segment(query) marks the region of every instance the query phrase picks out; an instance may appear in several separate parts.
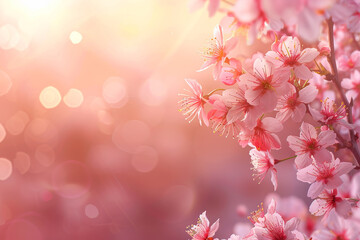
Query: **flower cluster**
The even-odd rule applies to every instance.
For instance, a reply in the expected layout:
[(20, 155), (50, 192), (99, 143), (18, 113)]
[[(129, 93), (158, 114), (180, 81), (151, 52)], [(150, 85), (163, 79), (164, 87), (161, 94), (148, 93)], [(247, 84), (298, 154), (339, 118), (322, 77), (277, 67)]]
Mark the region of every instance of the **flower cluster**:
[[(181, 100), (182, 110), (188, 120), (198, 117), (199, 121), (222, 135), (234, 137), (242, 147), (251, 147), (249, 151), (255, 177), (262, 181), (269, 171), (275, 191), (278, 185), (276, 164), (294, 159), (297, 180), (310, 184), (307, 196), (313, 201), (304, 215), (290, 217), (277, 211), (275, 200), (271, 201), (266, 213), (262, 210), (256, 211), (250, 219), (254, 226), (244, 235), (233, 235), (228, 239), (347, 239), (352, 240), (359, 239), (360, 175), (352, 170), (360, 168), (360, 144), (359, 140), (360, 126), (360, 45), (358, 37), (360, 30), (360, 2), (355, 0), (293, 0), (251, 0), (223, 1), (224, 7), (219, 0), (208, 0), (210, 17), (218, 10), (226, 14), (220, 24), (215, 27), (212, 42), (203, 55), (204, 63), (199, 71), (213, 67), (213, 78), (225, 85), (206, 94), (200, 83), (195, 80), (186, 80), (191, 89), (190, 94)], [(246, 33), (247, 44), (265, 42), (263, 49), (268, 46), (267, 51), (240, 58), (238, 45), (239, 33)], [(213, 239), (214, 232), (206, 221), (206, 227), (197, 227), (191, 235), (195, 239)], [(273, 153), (288, 146), (295, 154), (283, 159), (275, 159)], [(287, 134), (286, 140), (279, 138), (290, 123), (299, 125), (299, 133)], [(322, 216), (312, 229), (304, 229), (309, 213), (315, 216)], [(192, 0), (192, 6), (201, 6), (205, 0)], [(232, 32), (231, 37), (225, 41), (224, 33)], [(340, 158), (336, 155), (339, 149), (344, 150)], [(272, 42), (271, 47), (265, 43)]]

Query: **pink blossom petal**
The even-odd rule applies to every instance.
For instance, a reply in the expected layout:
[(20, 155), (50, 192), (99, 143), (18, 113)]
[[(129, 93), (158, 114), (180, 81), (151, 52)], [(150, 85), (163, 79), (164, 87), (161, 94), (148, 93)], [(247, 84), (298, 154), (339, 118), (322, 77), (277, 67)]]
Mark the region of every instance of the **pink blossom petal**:
[(277, 119), (282, 122), (284, 122), (290, 118), (293, 114), (293, 113), (290, 109), (286, 108), (284, 108), (280, 110), (276, 115), (276, 119)]
[(330, 130), (325, 130), (327, 131), (321, 131), (318, 137), (318, 144), (325, 148), (326, 147), (330, 146), (336, 143), (337, 143), (336, 138), (336, 133), (334, 131)]
[(319, 54), (318, 50), (314, 48), (308, 48), (304, 49), (301, 53), (301, 55), (299, 59), (298, 60), (299, 63), (307, 63), (313, 61)]
[(219, 6), (220, 2), (220, 0), (210, 0), (209, 3), (208, 7), (209, 17), (212, 17), (216, 12)]
[(288, 135), (287, 140), (289, 144), (289, 146), (294, 152), (298, 152), (302, 151), (303, 147), (302, 144), (303, 146), (303, 140), (300, 138), (296, 136), (289, 136)]
[(309, 9), (310, 8), (304, 8), (300, 13), (298, 19), (298, 32), (300, 36), (304, 39), (309, 42), (315, 42), (318, 38), (320, 34), (321, 24), (321, 22), (323, 18), (314, 11)]
[(341, 82), (341, 86), (346, 89), (352, 89), (353, 87), (353, 82), (352, 80), (348, 78), (344, 78)]
[(297, 157), (295, 159), (295, 164), (298, 169), (300, 169), (304, 168), (308, 166), (312, 163), (313, 160), (312, 159), (309, 155), (308, 153), (304, 153), (306, 154), (301, 154), (297, 155)]
[(216, 231), (218, 230), (219, 226), (219, 219), (215, 222), (214, 222), (210, 228), (208, 237), (212, 237), (214, 236)]
[(299, 66), (294, 67), (294, 71), (296, 76), (297, 77), (304, 80), (308, 80), (312, 78), (313, 76), (312, 72), (309, 69), (309, 68), (303, 65), (299, 65)]
[(325, 187), (327, 190), (331, 190), (336, 188), (340, 186), (343, 182), (341, 179), (342, 178), (337, 177), (333, 177), (328, 179), (326, 185), (325, 183)]
[(276, 201), (272, 198), (269, 205), (268, 206), (267, 212), (270, 214), (274, 214), (276, 210)]
[(325, 189), (325, 185), (321, 182), (316, 181), (310, 185), (307, 196), (313, 198), (315, 198)]
[(350, 215), (352, 211), (351, 210), (351, 205), (348, 201), (344, 200), (342, 201), (337, 203), (335, 207), (336, 212), (341, 216), (345, 218), (348, 218)]
[(311, 124), (304, 122), (303, 122), (300, 128), (301, 132), (300, 133), (300, 137), (303, 139), (312, 139), (312, 138), (316, 139), (317, 137), (317, 133), (315, 127), (314, 128)]
[(303, 118), (306, 112), (306, 108), (304, 104), (301, 104), (296, 107), (295, 107), (292, 118), (295, 122), (298, 122), (302, 121)]
[(271, 65), (263, 58), (259, 58), (254, 61), (254, 63), (253, 72), (259, 76), (263, 79), (265, 79), (269, 76), (271, 75), (272, 71)]
[(270, 62), (274, 64), (275, 65), (276, 65), (280, 66), (282, 63), (279, 59), (279, 55), (274, 51), (268, 51), (266, 54), (265, 59)]
[(309, 106), (310, 107), (308, 107), (311, 114), (315, 121), (320, 121), (318, 120), (322, 119), (322, 114), (317, 110)]
[(235, 48), (238, 42), (238, 39), (234, 37), (233, 37), (229, 39), (228, 39), (225, 44), (225, 48), (224, 49), (225, 53), (229, 53), (231, 50)]
[(216, 59), (212, 58), (210, 58), (205, 61), (204, 62), (202, 66), (201, 66), (199, 70), (196, 71), (199, 72), (200, 72), (205, 70), (209, 68), (209, 67), (217, 62)]
[(353, 174), (351, 188), (350, 193), (351, 191), (351, 196), (356, 198), (360, 198), (360, 172), (359, 172), (354, 175)]
[(327, 210), (328, 209), (321, 206), (327, 205), (326, 204), (326, 200), (320, 199), (315, 199), (311, 204), (309, 208), (310, 213), (316, 216), (320, 216), (324, 215)]
[(292, 218), (286, 222), (285, 227), (285, 232), (291, 232), (297, 228), (300, 222), (301, 221), (297, 218), (294, 217)]
[(214, 29), (213, 35), (214, 37), (217, 41), (219, 45), (219, 46), (223, 46), (224, 45), (223, 38), (222, 27), (219, 25), (217, 25)]
[(239, 21), (245, 23), (249, 23), (257, 19), (260, 13), (258, 6), (256, 2), (252, 0), (244, 0), (240, 1), (237, 1), (233, 9), (234, 12)]
[(189, 7), (190, 11), (195, 11), (199, 9), (204, 5), (205, 1), (203, 0), (190, 0), (189, 3)]
[(310, 165), (306, 167), (298, 170), (297, 173), (297, 178), (298, 180), (303, 182), (312, 183), (316, 181), (316, 176), (308, 173), (312, 172), (313, 167), (314, 166)]
[(328, 150), (324, 149), (321, 149), (319, 150), (314, 153), (314, 158), (317, 163), (324, 163), (326, 161), (331, 161), (332, 157), (332, 156)]
[(302, 102), (306, 104), (311, 103), (316, 97), (318, 93), (318, 89), (314, 86), (312, 85), (310, 85), (300, 90), (299, 93), (298, 101)]
[(335, 171), (337, 176), (341, 176), (341, 175), (349, 173), (355, 166), (352, 163), (348, 162), (341, 162), (338, 166)]
[(269, 117), (267, 117), (262, 120), (263, 128), (268, 131), (271, 132), (278, 132), (282, 131), (283, 127), (283, 126), (280, 121), (275, 118)]

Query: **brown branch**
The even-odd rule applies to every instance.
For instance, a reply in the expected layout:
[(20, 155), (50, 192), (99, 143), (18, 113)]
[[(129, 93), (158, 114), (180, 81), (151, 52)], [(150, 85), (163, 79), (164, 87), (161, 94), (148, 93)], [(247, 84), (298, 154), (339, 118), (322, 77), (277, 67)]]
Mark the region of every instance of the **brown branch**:
[[(327, 20), (328, 24), (329, 32), (328, 31), (329, 37), (329, 43), (331, 51), (330, 55), (328, 56), (328, 60), (330, 64), (333, 74), (332, 81), (335, 85), (340, 95), (342, 100), (346, 107), (347, 113), (347, 118), (349, 123), (352, 124), (353, 122), (353, 118), (352, 113), (353, 101), (349, 102), (345, 94), (342, 89), (340, 81), (335, 58), (334, 39), (334, 35), (333, 30), (334, 24), (331, 17)], [(352, 152), (357, 162), (358, 166), (360, 165), (360, 153), (359, 148), (356, 141), (354, 129), (349, 129), (350, 138), (351, 144), (350, 149)]]

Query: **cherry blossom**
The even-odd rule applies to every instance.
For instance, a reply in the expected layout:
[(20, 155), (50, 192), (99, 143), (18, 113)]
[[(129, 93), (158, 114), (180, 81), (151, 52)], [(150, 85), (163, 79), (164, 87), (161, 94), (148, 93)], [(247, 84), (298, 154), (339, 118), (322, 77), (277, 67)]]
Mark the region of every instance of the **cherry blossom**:
[(257, 123), (257, 119), (261, 116), (265, 109), (261, 106), (254, 106), (249, 103), (245, 97), (245, 93), (248, 88), (245, 84), (238, 84), (239, 87), (226, 90), (223, 93), (224, 100), (230, 108), (227, 115), (227, 119), (228, 123), (232, 123), (239, 120), (243, 121), (248, 128), (253, 129)]
[(346, 118), (347, 114), (345, 105), (342, 103), (339, 107), (334, 101), (327, 98), (326, 99), (322, 101), (321, 111), (316, 110), (315, 108), (309, 107), (309, 110), (311, 114), (316, 121), (319, 121), (329, 126), (332, 126), (336, 124), (340, 124), (348, 128), (352, 128), (352, 126), (343, 119)]
[(230, 51), (236, 46), (237, 42), (236, 38), (232, 38), (228, 40), (224, 43), (222, 28), (220, 25), (217, 25), (214, 30), (213, 38), (210, 40), (212, 41), (210, 47), (206, 49), (206, 50), (203, 55), (204, 59), (204, 63), (198, 71), (202, 71), (208, 68), (213, 65), (215, 65), (215, 67), (213, 71), (213, 76), (215, 80), (218, 79), (219, 76), (221, 72), (221, 69)]
[(331, 130), (321, 131), (318, 136), (316, 129), (310, 123), (303, 122), (300, 128), (300, 137), (294, 136), (288, 136), (287, 139), (290, 148), (294, 151), (297, 156), (295, 159), (295, 163), (298, 169), (304, 168), (313, 162), (312, 155), (316, 161), (321, 162), (328, 161), (326, 160), (331, 159), (330, 152), (326, 148), (336, 143), (336, 134)]
[(349, 90), (346, 93), (346, 95), (349, 101), (357, 99), (358, 96), (360, 92), (360, 72), (357, 70), (351, 73), (351, 75), (350, 79), (348, 78), (344, 78), (341, 83), (342, 87)]
[(351, 53), (351, 54), (349, 58), (347, 55), (341, 55), (338, 59), (338, 67), (340, 71), (349, 71), (360, 67), (360, 51), (355, 51)]
[(355, 224), (354, 223), (339, 216), (334, 212), (331, 212), (327, 220), (326, 228), (316, 231), (312, 234), (312, 236), (313, 240), (337, 240), (341, 239), (348, 240), (357, 240), (359, 232)]
[(280, 140), (276, 134), (274, 133), (279, 132), (283, 129), (283, 127), (280, 121), (274, 118), (268, 117), (265, 118), (257, 120), (257, 124), (252, 131), (251, 134), (249, 142), (257, 149), (261, 151), (267, 151), (273, 149), (280, 149), (281, 145)]
[(186, 90), (190, 93), (188, 94), (181, 94), (184, 98), (180, 101), (181, 107), (180, 112), (181, 110), (186, 117), (186, 119), (190, 122), (197, 116), (201, 125), (203, 121), (206, 126), (210, 125), (204, 109), (205, 100), (203, 96), (202, 87), (196, 80), (190, 79), (185, 79), (186, 83), (190, 86), (191, 90), (191, 91)]
[(315, 86), (309, 85), (302, 89), (297, 93), (295, 87), (291, 84), (291, 89), (289, 93), (285, 95), (280, 97), (276, 106), (275, 110), (279, 111), (275, 117), (282, 122), (284, 122), (291, 117), (294, 121), (299, 122), (303, 119), (306, 111), (306, 105), (312, 102), (316, 98), (318, 91)]
[(303, 182), (306, 182), (311, 184), (308, 191), (308, 197), (314, 198), (318, 196), (323, 190), (331, 190), (336, 188), (340, 186), (343, 182), (340, 176), (346, 174), (352, 170), (355, 166), (351, 163), (347, 162), (341, 162), (337, 157), (335, 160), (333, 154), (330, 162), (325, 161), (321, 163), (315, 161), (310, 165), (302, 169), (299, 169), (297, 173), (297, 179)]
[(190, 226), (187, 232), (192, 238), (192, 240), (207, 240), (212, 239), (219, 227), (219, 219), (214, 223), (210, 226), (210, 222), (206, 216), (206, 211), (205, 211), (200, 215), (198, 223), (195, 225)]
[(242, 69), (241, 62), (235, 59), (236, 58), (232, 58), (227, 62), (229, 62), (229, 66), (223, 66), (219, 77), (220, 81), (224, 83), (226, 85), (231, 85), (235, 84), (238, 80), (239, 77), (242, 73)]
[(275, 71), (271, 65), (265, 59), (259, 58), (254, 61), (253, 73), (246, 73), (240, 76), (240, 82), (242, 82), (248, 86), (248, 90), (246, 90), (245, 95), (246, 98), (249, 103), (256, 106), (261, 104), (268, 109), (274, 109), (276, 105), (277, 101), (277, 95), (285, 94), (289, 87), (289, 83), (287, 82), (289, 78), (289, 73), (286, 71)]
[(267, 52), (265, 58), (276, 66), (279, 67), (291, 67), (294, 71), (295, 74), (298, 78), (307, 80), (312, 78), (312, 73), (309, 69), (305, 64), (313, 61), (320, 53), (314, 48), (308, 48), (301, 50), (301, 46), (298, 38), (294, 37), (283, 36), (279, 41), (273, 43), (272, 47), (272, 51)]
[(337, 189), (335, 189), (330, 191), (326, 190), (325, 190), (320, 194), (318, 196), (311, 204), (309, 208), (310, 213), (316, 216), (323, 216), (324, 214), (324, 219), (326, 219), (330, 213), (336, 211), (336, 213), (343, 217), (348, 217), (351, 212), (351, 206), (350, 202), (342, 198), (338, 195), (338, 193)]
[(228, 122), (228, 117), (227, 116), (230, 108), (225, 104), (224, 97), (220, 95), (216, 94), (209, 97), (209, 103), (212, 107), (212, 108), (208, 113), (208, 114), (207, 118), (213, 122), (212, 126), (214, 133), (219, 131), (221, 135), (229, 136), (231, 133), (232, 137), (236, 137), (239, 133), (241, 129), (242, 128), (240, 123), (239, 120)]
[(278, 183), (277, 182), (277, 171), (275, 167), (274, 168), (275, 163), (274, 159), (269, 152), (265, 152), (259, 151), (255, 149), (250, 150), (251, 162), (252, 166), (253, 164), (253, 169), (255, 172), (254, 176), (258, 178), (259, 178), (260, 183), (265, 177), (266, 173), (270, 170), (271, 172), (271, 181), (274, 187), (275, 192), (276, 191)]
[(297, 228), (299, 223), (299, 219), (293, 218), (286, 222), (283, 219), (275, 210), (276, 206), (273, 200), (269, 207), (268, 212), (264, 216), (260, 223), (255, 225), (253, 229), (254, 235), (260, 240), (275, 240), (273, 239), (281, 240), (285, 240), (290, 239), (297, 240), (295, 232)]

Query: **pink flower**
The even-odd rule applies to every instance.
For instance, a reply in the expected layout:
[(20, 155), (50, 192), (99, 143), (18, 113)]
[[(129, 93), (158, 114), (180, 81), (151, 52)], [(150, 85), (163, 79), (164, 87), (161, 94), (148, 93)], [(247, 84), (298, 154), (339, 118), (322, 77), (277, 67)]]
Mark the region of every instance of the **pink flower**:
[(243, 121), (248, 128), (253, 129), (257, 123), (257, 119), (263, 114), (264, 110), (262, 106), (254, 106), (249, 103), (245, 97), (245, 93), (248, 88), (245, 84), (238, 84), (238, 88), (225, 90), (223, 94), (224, 99), (228, 106), (230, 106), (230, 109), (227, 115), (227, 119), (228, 123), (232, 123), (239, 120)]
[(240, 121), (236, 121), (230, 122), (227, 121), (227, 116), (230, 108), (225, 104), (224, 97), (220, 95), (217, 94), (210, 96), (209, 101), (210, 105), (211, 103), (212, 108), (208, 113), (208, 114), (207, 118), (212, 121), (213, 125), (212, 123), (213, 132), (220, 132), (221, 135), (229, 136), (231, 133), (232, 137), (234, 137), (238, 135), (241, 129), (241, 126)]
[(298, 168), (303, 168), (307, 166), (313, 162), (311, 156), (314, 156), (315, 160), (321, 162), (325, 161), (331, 158), (329, 151), (326, 148), (336, 143), (336, 134), (331, 130), (321, 131), (319, 135), (317, 133), (315, 128), (310, 124), (303, 122), (300, 128), (300, 137), (292, 136), (288, 136), (287, 140), (290, 148), (294, 151), (297, 156), (295, 159), (295, 163)]
[(335, 189), (331, 191), (324, 190), (313, 202), (312, 202), (309, 208), (310, 213), (316, 216), (320, 216), (324, 215), (324, 219), (326, 219), (332, 210), (335, 210), (339, 215), (344, 217), (348, 217), (351, 212), (351, 204), (346, 200), (341, 198), (337, 193), (338, 193), (336, 189)]
[(237, 42), (236, 38), (232, 38), (228, 40), (224, 43), (222, 29), (221, 25), (217, 25), (214, 30), (214, 37), (210, 40), (212, 40), (211, 46), (207, 49), (203, 55), (204, 59), (204, 63), (198, 71), (202, 71), (208, 68), (213, 65), (215, 65), (215, 67), (213, 71), (213, 76), (215, 80), (219, 77), (221, 70), (222, 66), (224, 63), (230, 51), (236, 46)]
[(261, 222), (261, 224), (255, 224), (253, 231), (258, 240), (294, 240), (298, 239), (295, 232), (299, 224), (299, 219), (293, 218), (286, 222), (283, 219), (275, 210), (275, 204), (271, 203), (270, 205), (272, 209), (266, 213)]
[(359, 239), (358, 237), (359, 231), (357, 230), (357, 226), (351, 221), (343, 219), (333, 212), (331, 213), (327, 219), (327, 222), (326, 227), (327, 228), (316, 231), (312, 234), (312, 239), (315, 240), (355, 240)]
[(322, 191), (327, 190), (331, 190), (336, 188), (340, 186), (343, 182), (340, 176), (346, 174), (351, 171), (354, 167), (353, 163), (345, 162), (340, 162), (339, 158), (335, 159), (332, 153), (332, 158), (330, 162), (319, 163), (315, 161), (310, 165), (302, 169), (298, 170), (297, 175), (297, 179), (303, 182), (307, 182), (311, 184), (308, 191), (308, 197), (314, 198), (318, 196)]
[(306, 108), (305, 104), (309, 104), (316, 98), (318, 91), (315, 86), (309, 85), (302, 89), (297, 93), (295, 88), (291, 84), (291, 89), (289, 93), (279, 98), (277, 105), (275, 110), (279, 111), (276, 116), (281, 122), (285, 122), (290, 116), (295, 122), (300, 122), (303, 118), (306, 112)]
[(299, 40), (295, 37), (283, 36), (278, 42), (274, 42), (272, 46), (272, 51), (267, 52), (265, 58), (276, 66), (279, 67), (290, 67), (293, 69), (296, 76), (301, 79), (307, 80), (312, 78), (312, 73), (309, 69), (305, 64), (313, 61), (320, 53), (314, 48), (307, 48), (301, 51), (301, 46)]
[[(209, 0), (208, 10), (209, 14), (209, 17), (212, 17), (216, 12), (219, 7), (220, 3), (220, 0)], [(197, 10), (203, 6), (207, 0), (190, 0), (189, 5), (190, 10), (193, 11)]]
[(352, 98), (353, 99), (355, 100), (358, 96), (360, 92), (360, 72), (357, 70), (351, 73), (351, 75), (350, 79), (348, 78), (344, 78), (341, 83), (341, 86), (346, 89), (348, 89), (348, 91), (346, 92), (346, 96), (350, 102)]
[(268, 117), (265, 118), (257, 120), (257, 124), (253, 130), (249, 140), (252, 146), (256, 147), (257, 150), (264, 151), (268, 151), (272, 149), (280, 149), (281, 145), (280, 141), (277, 135), (273, 133), (282, 131), (283, 127), (280, 121), (274, 118)]
[(345, 105), (342, 103), (338, 108), (334, 101), (327, 98), (323, 101), (322, 102), (322, 106), (320, 111), (317, 110), (309, 106), (309, 110), (314, 119), (314, 120), (322, 122), (327, 125), (331, 126), (335, 124), (340, 124), (348, 128), (352, 128), (352, 126), (343, 119), (346, 118), (347, 114)]
[(359, 68), (360, 66), (360, 51), (353, 51), (349, 57), (346, 55), (342, 55), (337, 59), (338, 63), (338, 69), (341, 71), (350, 71), (356, 68)]
[(221, 72), (219, 78), (221, 82), (222, 82), (226, 85), (231, 85), (235, 84), (238, 80), (239, 77), (242, 73), (242, 67), (240, 61), (234, 58), (231, 58), (229, 61), (229, 66), (227, 67), (222, 67)]
[(281, 95), (287, 92), (289, 85), (288, 80), (290, 75), (290, 71), (273, 71), (272, 67), (264, 58), (259, 58), (255, 60), (252, 74), (246, 73), (240, 76), (240, 81), (248, 86), (248, 90), (246, 90), (245, 95), (248, 102), (253, 105), (257, 106), (261, 104), (269, 110), (273, 110), (275, 108), (277, 101), (277, 95)]
[(251, 159), (251, 164), (253, 165), (253, 169), (255, 172), (254, 176), (258, 178), (259, 178), (259, 183), (265, 178), (266, 174), (270, 169), (271, 172), (271, 181), (274, 187), (274, 191), (276, 191), (278, 183), (277, 180), (277, 171), (274, 166), (275, 164), (274, 158), (272, 156), (269, 152), (265, 152), (256, 150), (257, 149), (253, 149), (248, 153), (250, 153)]
[(196, 80), (190, 79), (185, 79), (185, 80), (190, 87), (191, 91), (187, 90), (190, 94), (191, 95), (185, 94), (180, 94), (180, 95), (185, 97), (179, 102), (181, 105), (181, 109), (180, 109), (186, 117), (185, 119), (190, 121), (188, 122), (190, 122), (197, 116), (201, 126), (202, 122), (202, 120), (207, 127), (209, 124), (209, 122), (204, 109), (205, 100), (203, 97), (202, 87)]
[(192, 237), (192, 240), (203, 240), (212, 239), (219, 227), (219, 218), (210, 228), (210, 223), (207, 217), (206, 216), (206, 211), (205, 211), (200, 215), (198, 223), (196, 225), (192, 225), (186, 232)]

